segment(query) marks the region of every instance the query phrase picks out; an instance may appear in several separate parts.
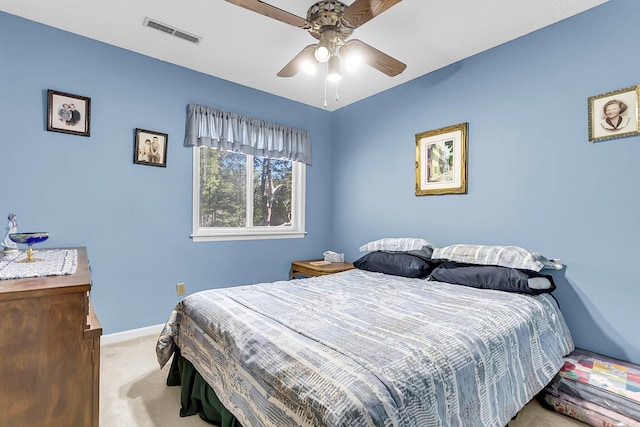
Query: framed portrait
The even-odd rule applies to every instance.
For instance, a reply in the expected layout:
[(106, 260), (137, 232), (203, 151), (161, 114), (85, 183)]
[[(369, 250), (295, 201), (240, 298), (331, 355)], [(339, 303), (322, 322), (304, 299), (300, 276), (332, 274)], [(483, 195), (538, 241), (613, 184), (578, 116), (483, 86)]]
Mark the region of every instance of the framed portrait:
[(589, 141), (594, 142), (611, 139), (631, 136), (640, 134), (639, 106), (640, 92), (640, 86), (637, 85), (604, 94), (588, 97), (588, 104), (589, 136)]
[(52, 90), (48, 90), (47, 103), (47, 131), (58, 132), (90, 137), (90, 105), (91, 101), (89, 97), (81, 96)]
[(416, 183), (415, 192), (416, 196), (428, 195), (467, 194), (467, 174), (468, 122), (416, 134), (415, 138), (416, 144)]
[(161, 167), (166, 167), (168, 139), (168, 134), (136, 128), (135, 130), (134, 149), (134, 154), (133, 163)]

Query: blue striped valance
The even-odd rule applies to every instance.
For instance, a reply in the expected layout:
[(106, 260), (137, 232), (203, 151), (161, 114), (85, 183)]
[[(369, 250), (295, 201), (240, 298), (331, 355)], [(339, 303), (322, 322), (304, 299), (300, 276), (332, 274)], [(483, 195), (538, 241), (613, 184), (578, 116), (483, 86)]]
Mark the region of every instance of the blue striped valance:
[(194, 104), (189, 104), (187, 113), (186, 132), (184, 145), (188, 147), (203, 146), (238, 152), (262, 157), (279, 158), (284, 158), (305, 163), (311, 165), (311, 151), (310, 134), (308, 130), (299, 129), (239, 115), (210, 107)]

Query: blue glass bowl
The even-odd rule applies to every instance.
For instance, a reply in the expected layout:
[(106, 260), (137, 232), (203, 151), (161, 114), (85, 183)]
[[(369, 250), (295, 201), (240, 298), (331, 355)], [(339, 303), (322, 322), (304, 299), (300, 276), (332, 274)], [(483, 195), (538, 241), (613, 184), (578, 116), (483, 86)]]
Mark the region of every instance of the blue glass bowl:
[(33, 244), (38, 243), (45, 241), (49, 238), (48, 232), (26, 232), (22, 233), (13, 233), (9, 234), (9, 239), (16, 243), (28, 244), (29, 246)]

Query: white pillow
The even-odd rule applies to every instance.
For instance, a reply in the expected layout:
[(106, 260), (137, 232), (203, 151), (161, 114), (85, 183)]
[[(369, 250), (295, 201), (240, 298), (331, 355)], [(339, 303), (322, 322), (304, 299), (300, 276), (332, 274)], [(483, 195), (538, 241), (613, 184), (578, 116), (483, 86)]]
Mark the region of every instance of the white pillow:
[(557, 259), (549, 259), (535, 252), (516, 246), (480, 245), (459, 244), (440, 248), (435, 248), (432, 255), (432, 259), (443, 259), (462, 263), (486, 265), (494, 265), (512, 268), (536, 271), (540, 271), (544, 269), (562, 269), (562, 264)]
[(362, 252), (383, 250), (381, 251), (406, 251), (423, 249), (424, 245), (432, 249), (435, 247), (429, 242), (420, 238), (385, 238), (369, 242), (358, 249)]

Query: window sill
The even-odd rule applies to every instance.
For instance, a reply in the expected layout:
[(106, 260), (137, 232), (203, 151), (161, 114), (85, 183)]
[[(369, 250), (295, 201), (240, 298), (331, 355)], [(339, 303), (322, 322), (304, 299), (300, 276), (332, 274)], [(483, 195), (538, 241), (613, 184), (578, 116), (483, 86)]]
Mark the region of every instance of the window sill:
[(236, 232), (227, 234), (223, 233), (209, 234), (193, 234), (190, 236), (194, 242), (224, 241), (247, 240), (285, 239), (304, 238), (307, 232), (290, 231), (292, 232), (252, 232), (240, 233)]

